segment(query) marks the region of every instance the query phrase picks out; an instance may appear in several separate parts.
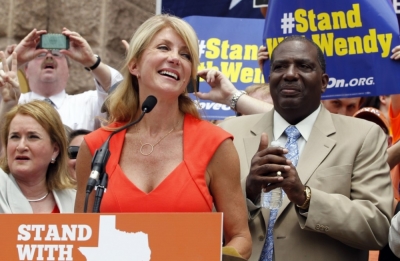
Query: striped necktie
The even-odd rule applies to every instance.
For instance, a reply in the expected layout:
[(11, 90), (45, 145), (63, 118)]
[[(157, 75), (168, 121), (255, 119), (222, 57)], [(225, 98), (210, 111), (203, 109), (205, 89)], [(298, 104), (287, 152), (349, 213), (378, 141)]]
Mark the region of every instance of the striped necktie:
[(52, 100), (48, 98), (44, 98), (44, 101), (48, 103), (54, 107), (55, 107), (55, 105)]
[[(266, 238), (262, 252), (260, 257), (260, 261), (272, 261), (274, 248), (273, 228), (276, 220), (279, 209), (270, 209), (270, 216), (268, 225)], [(287, 137), (287, 141), (285, 147), (289, 152), (285, 155), (287, 159), (291, 160), (293, 165), (297, 166), (299, 155), (298, 146), (297, 141), (301, 135), (297, 128), (291, 125), (285, 129), (285, 133)], [(286, 194), (282, 190), (283, 195)]]

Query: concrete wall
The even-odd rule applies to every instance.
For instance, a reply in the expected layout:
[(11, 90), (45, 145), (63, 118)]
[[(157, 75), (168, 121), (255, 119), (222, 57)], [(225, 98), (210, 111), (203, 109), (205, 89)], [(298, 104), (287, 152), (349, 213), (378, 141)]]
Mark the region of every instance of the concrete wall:
[[(0, 0), (0, 45), (0, 50), (4, 50), (7, 45), (17, 43), (29, 33), (34, 28), (41, 29), (45, 29), (50, 33), (60, 33), (63, 27), (79, 32), (90, 44), (94, 52), (100, 56), (104, 62), (117, 69), (119, 69), (125, 53), (125, 49), (121, 43), (122, 38), (129, 41), (136, 29), (142, 22), (155, 13), (156, 7), (156, 0)], [(94, 89), (94, 84), (90, 73), (85, 70), (81, 65), (72, 61), (70, 71), (70, 80), (66, 91), (71, 94), (82, 92), (90, 89)]]

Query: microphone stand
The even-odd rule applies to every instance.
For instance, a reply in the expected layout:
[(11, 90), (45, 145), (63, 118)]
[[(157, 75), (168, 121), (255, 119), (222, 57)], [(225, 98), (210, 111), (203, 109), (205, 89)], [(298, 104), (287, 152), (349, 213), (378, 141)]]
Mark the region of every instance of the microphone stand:
[(100, 182), (96, 187), (96, 192), (95, 199), (93, 207), (93, 213), (99, 213), (100, 209), (100, 207), (103, 195), (107, 188), (108, 182), (108, 175), (109, 174), (105, 173), (104, 174), (101, 181)]

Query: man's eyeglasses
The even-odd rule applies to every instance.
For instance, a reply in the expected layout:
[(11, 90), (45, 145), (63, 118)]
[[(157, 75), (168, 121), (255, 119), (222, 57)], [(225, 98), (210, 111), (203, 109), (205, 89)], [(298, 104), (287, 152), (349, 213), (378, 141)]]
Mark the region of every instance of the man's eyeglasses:
[(78, 146), (69, 146), (68, 149), (68, 157), (71, 159), (76, 159), (78, 152), (80, 147)]
[(51, 53), (53, 57), (60, 58), (65, 56), (62, 53), (61, 54), (59, 50), (47, 50), (47, 52), (40, 53), (36, 58), (42, 58), (46, 57), (48, 53)]

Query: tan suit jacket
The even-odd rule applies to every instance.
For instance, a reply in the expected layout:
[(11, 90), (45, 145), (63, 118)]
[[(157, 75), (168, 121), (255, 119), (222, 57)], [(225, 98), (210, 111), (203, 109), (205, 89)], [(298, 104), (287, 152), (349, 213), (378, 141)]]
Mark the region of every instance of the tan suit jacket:
[[(30, 204), (21, 191), (18, 185), (12, 175), (6, 173), (0, 168), (0, 213), (16, 214), (17, 213), (33, 213), (32, 209)], [(55, 199), (57, 205), (61, 213), (74, 213), (74, 206), (75, 202), (76, 190), (70, 189), (65, 189), (63, 190), (53, 190), (52, 192)]]
[[(393, 211), (393, 195), (386, 152), (387, 146), (386, 137), (378, 125), (361, 119), (331, 114), (323, 106), (312, 129), (310, 136), (300, 156), (296, 170), (302, 182), (311, 188), (312, 195), (307, 218), (299, 214), (299, 210), (285, 196), (274, 227), (274, 255), (276, 261), (305, 260), (321, 260), (344, 261), (368, 260), (368, 249), (379, 249), (387, 243), (390, 221)], [(219, 125), (234, 135), (234, 142), (240, 157), (242, 185), (245, 194), (245, 181), (250, 169), (251, 161), (259, 146), (261, 132), (267, 132), (270, 143), (273, 138), (273, 111), (264, 114), (252, 115), (228, 120)], [(248, 201), (249, 213), (249, 225), (253, 242), (251, 261), (258, 261), (264, 244), (266, 231), (269, 220), (269, 210), (256, 207)]]

